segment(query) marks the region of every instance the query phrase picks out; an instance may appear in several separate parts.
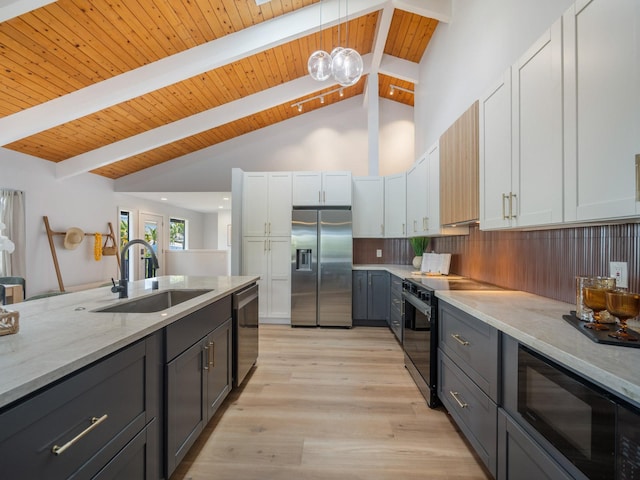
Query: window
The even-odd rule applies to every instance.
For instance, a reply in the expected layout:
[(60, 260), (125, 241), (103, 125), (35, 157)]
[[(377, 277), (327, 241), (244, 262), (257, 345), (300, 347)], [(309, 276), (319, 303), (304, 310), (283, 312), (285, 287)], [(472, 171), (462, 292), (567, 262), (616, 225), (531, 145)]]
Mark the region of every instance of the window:
[(170, 218), (170, 241), (169, 246), (170, 250), (186, 250), (186, 220), (182, 219)]
[(119, 232), (120, 238), (120, 251), (122, 248), (130, 239), (130, 231), (131, 227), (130, 220), (130, 212), (121, 209), (120, 214), (120, 223), (119, 227), (120, 233)]

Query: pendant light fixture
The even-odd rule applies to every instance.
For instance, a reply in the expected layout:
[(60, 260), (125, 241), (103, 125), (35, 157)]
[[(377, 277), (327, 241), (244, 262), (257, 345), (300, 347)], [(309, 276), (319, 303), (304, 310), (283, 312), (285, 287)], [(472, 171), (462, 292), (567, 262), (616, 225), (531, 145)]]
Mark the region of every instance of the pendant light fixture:
[(320, 9), (320, 49), (312, 53), (308, 60), (308, 70), (311, 77), (317, 81), (325, 81), (331, 76), (332, 72), (331, 68), (332, 58), (330, 54), (322, 49), (322, 0), (321, 0)]
[[(337, 83), (342, 86), (352, 86), (360, 80), (363, 72), (363, 61), (361, 56), (355, 49), (336, 46), (329, 55), (325, 50), (318, 50), (311, 55), (308, 61), (308, 69), (311, 77), (318, 81), (324, 81), (328, 79), (332, 76)], [(347, 0), (345, 20), (346, 23), (345, 44), (348, 40), (348, 0)], [(341, 27), (339, 22), (338, 29), (338, 43), (341, 43)], [(320, 42), (322, 45), (322, 18), (320, 15)], [(340, 17), (340, 0), (338, 3), (338, 17)]]

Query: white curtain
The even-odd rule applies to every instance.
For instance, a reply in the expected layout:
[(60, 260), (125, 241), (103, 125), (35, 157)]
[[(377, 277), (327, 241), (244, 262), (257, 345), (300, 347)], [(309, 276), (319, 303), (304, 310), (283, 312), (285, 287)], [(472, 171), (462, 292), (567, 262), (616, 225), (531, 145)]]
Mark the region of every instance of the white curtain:
[(14, 252), (10, 254), (5, 251), (0, 252), (0, 276), (14, 276), (25, 277), (26, 273), (26, 259), (25, 217), (24, 192), (20, 191), (5, 189), (0, 189), (0, 222), (5, 224), (5, 228), (1, 234), (7, 237), (15, 244), (15, 248)]

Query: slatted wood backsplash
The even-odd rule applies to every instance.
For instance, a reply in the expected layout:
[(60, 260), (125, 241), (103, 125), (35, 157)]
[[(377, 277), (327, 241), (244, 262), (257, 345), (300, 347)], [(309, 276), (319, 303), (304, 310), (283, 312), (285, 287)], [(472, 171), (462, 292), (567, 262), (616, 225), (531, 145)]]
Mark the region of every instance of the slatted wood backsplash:
[[(512, 231), (481, 232), (477, 226), (471, 227), (469, 236), (433, 238), (429, 248), (441, 253), (452, 253), (451, 272), (509, 288), (520, 290), (569, 303), (575, 302), (575, 275), (609, 275), (609, 261), (624, 261), (628, 263), (629, 289), (640, 293), (640, 224), (621, 224), (616, 225), (580, 227), (551, 230), (520, 232)], [(407, 250), (412, 259), (412, 253), (402, 246), (402, 241), (408, 247), (408, 239), (354, 239), (354, 263), (377, 263), (410, 264), (411, 259), (407, 257)], [(383, 245), (376, 248), (384, 248), (387, 243), (394, 246), (383, 259), (375, 259), (375, 245)]]

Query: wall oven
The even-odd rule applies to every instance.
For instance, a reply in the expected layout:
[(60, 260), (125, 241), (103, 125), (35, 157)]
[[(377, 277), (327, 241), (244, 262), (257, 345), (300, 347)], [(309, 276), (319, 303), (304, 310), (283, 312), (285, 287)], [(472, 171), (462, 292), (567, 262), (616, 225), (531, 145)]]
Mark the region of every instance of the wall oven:
[(440, 404), (437, 395), (436, 373), (437, 369), (436, 353), (437, 349), (437, 324), (436, 320), (437, 308), (437, 300), (433, 291), (411, 280), (404, 280), (403, 285), (402, 299), (403, 297), (404, 324), (402, 342), (405, 355), (405, 365), (422, 394), (425, 398), (429, 407), (434, 408)]
[(524, 420), (548, 441), (571, 463), (589, 479), (625, 479), (640, 478), (640, 418), (638, 411), (592, 383), (522, 345), (518, 345), (517, 410)]

